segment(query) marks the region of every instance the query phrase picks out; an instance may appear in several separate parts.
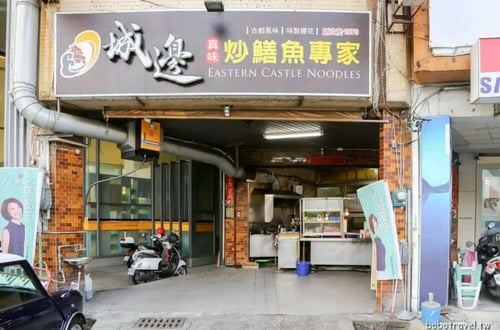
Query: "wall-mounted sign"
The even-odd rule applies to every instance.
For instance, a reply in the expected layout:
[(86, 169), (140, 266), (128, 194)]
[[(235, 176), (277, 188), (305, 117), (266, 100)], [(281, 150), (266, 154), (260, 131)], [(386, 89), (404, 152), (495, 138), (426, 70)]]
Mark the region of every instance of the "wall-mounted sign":
[(55, 92), (57, 97), (165, 96), (230, 95), (298, 95), (339, 96), (345, 98), (368, 98), (371, 93), (371, 12), (229, 11), (219, 13), (188, 11), (143, 12), (87, 13), (56, 13)]
[(489, 103), (491, 104), (500, 102), (500, 61), (498, 60), (500, 56), (500, 38), (482, 38), (472, 47), (471, 56), (471, 103)]

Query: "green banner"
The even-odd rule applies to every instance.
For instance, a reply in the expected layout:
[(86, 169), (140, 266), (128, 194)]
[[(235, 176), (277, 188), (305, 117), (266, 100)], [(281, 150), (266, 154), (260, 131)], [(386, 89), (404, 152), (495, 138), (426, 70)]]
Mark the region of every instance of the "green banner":
[(35, 255), (36, 237), (39, 215), (42, 175), (38, 168), (34, 168), (12, 167), (13, 168), (0, 168), (0, 244), (2, 253), (10, 253), (23, 256), (33, 265)]
[(388, 184), (384, 181), (378, 181), (356, 190), (370, 232), (371, 238), (376, 250), (376, 258), (377, 280), (401, 279), (402, 277), (399, 246), (398, 242), (396, 225)]

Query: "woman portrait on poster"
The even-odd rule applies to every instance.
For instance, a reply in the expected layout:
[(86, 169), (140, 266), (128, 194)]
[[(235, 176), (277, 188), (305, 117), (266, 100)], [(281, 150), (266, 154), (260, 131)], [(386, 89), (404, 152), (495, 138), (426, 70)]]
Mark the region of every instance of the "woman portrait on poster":
[(384, 244), (381, 238), (377, 234), (378, 220), (375, 215), (371, 214), (369, 217), (369, 227), (373, 241), (375, 245), (376, 257), (376, 264), (377, 272), (385, 272), (386, 268), (386, 249)]
[(21, 221), (23, 213), (23, 204), (17, 198), (7, 198), (2, 203), (0, 207), (0, 211), (3, 218), (9, 222), (3, 229), (1, 235), (1, 251), (4, 253), (12, 253), (20, 256), (24, 256), (25, 230), (25, 226)]

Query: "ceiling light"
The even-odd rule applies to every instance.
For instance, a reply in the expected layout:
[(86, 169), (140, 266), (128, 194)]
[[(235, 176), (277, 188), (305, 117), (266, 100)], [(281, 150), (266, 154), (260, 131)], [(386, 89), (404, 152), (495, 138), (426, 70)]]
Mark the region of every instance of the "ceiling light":
[(316, 137), (323, 136), (323, 132), (322, 130), (318, 130), (316, 131), (307, 131), (291, 132), (271, 133), (267, 133), (263, 134), (264, 139), (270, 140), (279, 139), (301, 138), (312, 137)]
[(222, 1), (221, 0), (217, 1), (210, 1), (206, 0), (208, 1), (204, 1), (205, 6), (208, 12), (223, 12), (224, 10), (224, 6)]

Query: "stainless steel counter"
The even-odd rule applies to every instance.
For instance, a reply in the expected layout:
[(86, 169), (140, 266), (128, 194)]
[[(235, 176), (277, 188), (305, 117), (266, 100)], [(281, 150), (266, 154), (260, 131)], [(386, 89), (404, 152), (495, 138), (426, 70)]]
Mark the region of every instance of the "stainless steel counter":
[(301, 242), (310, 242), (310, 261), (312, 265), (328, 265), (351, 266), (371, 266), (372, 247), (372, 243), (370, 239), (348, 238), (301, 238)]
[(275, 234), (251, 234), (250, 237), (250, 251), (249, 256), (250, 258), (267, 257), (277, 257), (277, 249), (275, 245)]

